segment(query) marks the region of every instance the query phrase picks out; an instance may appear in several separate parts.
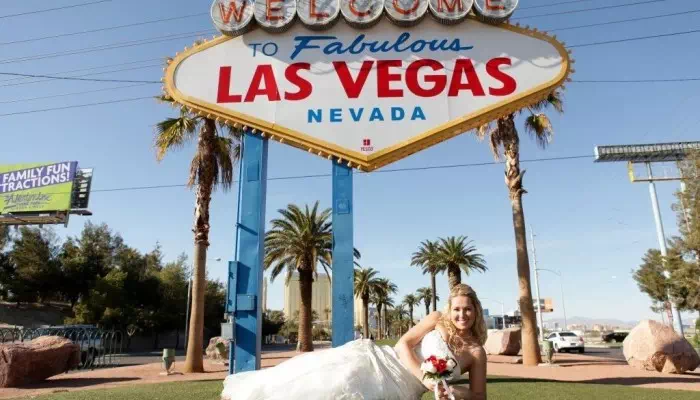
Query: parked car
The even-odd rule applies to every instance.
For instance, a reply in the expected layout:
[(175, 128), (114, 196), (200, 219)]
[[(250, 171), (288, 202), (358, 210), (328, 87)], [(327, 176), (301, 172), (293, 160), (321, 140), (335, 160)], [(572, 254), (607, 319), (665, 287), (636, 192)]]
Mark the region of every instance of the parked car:
[(584, 353), (585, 349), (584, 343), (584, 339), (578, 336), (572, 332), (565, 331), (561, 332), (554, 332), (550, 334), (545, 339), (553, 343), (553, 347), (556, 352), (571, 351), (577, 350), (580, 353)]
[(609, 343), (619, 343), (623, 342), (626, 337), (628, 336), (629, 332), (608, 332), (610, 333), (603, 334), (601, 338), (604, 342)]

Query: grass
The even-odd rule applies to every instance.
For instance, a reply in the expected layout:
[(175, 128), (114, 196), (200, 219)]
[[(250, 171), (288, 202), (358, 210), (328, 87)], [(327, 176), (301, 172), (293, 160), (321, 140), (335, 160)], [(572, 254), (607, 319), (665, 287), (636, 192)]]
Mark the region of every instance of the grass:
[[(633, 388), (617, 385), (592, 384), (557, 382), (517, 378), (501, 377), (489, 377), (488, 384), (488, 397), (492, 400), (506, 400), (531, 398), (540, 400), (559, 399), (592, 400), (606, 399), (625, 400), (697, 400), (699, 392)], [(33, 397), (34, 400), (88, 400), (99, 399), (122, 400), (218, 400), (222, 389), (221, 380), (200, 382), (178, 382), (163, 384), (135, 385), (130, 387), (57, 393)], [(428, 400), (433, 399), (432, 394), (427, 394), (420, 400)]]
[(374, 341), (376, 342), (374, 343), (380, 346), (383, 345), (387, 345), (393, 347), (396, 343), (399, 340), (395, 339), (383, 339), (381, 340)]

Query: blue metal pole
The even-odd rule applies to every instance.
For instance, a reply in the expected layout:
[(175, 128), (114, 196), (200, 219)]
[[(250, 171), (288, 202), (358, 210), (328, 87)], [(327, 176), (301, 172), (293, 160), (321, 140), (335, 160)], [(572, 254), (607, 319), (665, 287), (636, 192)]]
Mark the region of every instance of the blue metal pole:
[(268, 140), (260, 136), (246, 133), (243, 138), (243, 148), (241, 165), (239, 207), (237, 230), (237, 262), (231, 263), (234, 270), (229, 278), (235, 280), (235, 290), (229, 290), (229, 302), (233, 304), (234, 326), (234, 362), (229, 364), (229, 373), (235, 373), (260, 369), (262, 317), (262, 291), (265, 218)]
[(352, 168), (332, 160), (332, 213), (333, 243), (332, 266), (332, 346), (337, 347), (353, 340), (354, 324), (354, 305), (353, 284), (354, 280), (353, 233), (353, 177)]

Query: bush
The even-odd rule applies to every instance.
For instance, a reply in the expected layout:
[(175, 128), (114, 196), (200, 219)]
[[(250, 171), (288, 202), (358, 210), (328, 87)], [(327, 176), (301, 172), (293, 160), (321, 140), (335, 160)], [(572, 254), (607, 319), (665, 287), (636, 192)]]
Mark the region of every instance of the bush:
[(331, 338), (330, 332), (328, 330), (318, 327), (314, 327), (312, 331), (312, 339), (315, 340), (330, 340)]

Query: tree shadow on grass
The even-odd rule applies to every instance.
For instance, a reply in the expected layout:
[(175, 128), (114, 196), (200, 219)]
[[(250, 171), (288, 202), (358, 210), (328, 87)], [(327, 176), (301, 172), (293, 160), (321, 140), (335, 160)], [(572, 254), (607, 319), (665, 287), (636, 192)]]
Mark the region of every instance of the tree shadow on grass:
[[(625, 386), (635, 386), (649, 384), (677, 383), (694, 384), (700, 384), (700, 375), (695, 374), (691, 377), (671, 376), (645, 377), (615, 377), (595, 379), (581, 381), (581, 383), (600, 384), (622, 385)], [(697, 397), (700, 398), (700, 393)]]
[(92, 386), (103, 384), (125, 382), (139, 380), (139, 378), (131, 377), (118, 377), (110, 378), (70, 378), (49, 380), (39, 383), (21, 386), (20, 389), (44, 389), (77, 388)]

